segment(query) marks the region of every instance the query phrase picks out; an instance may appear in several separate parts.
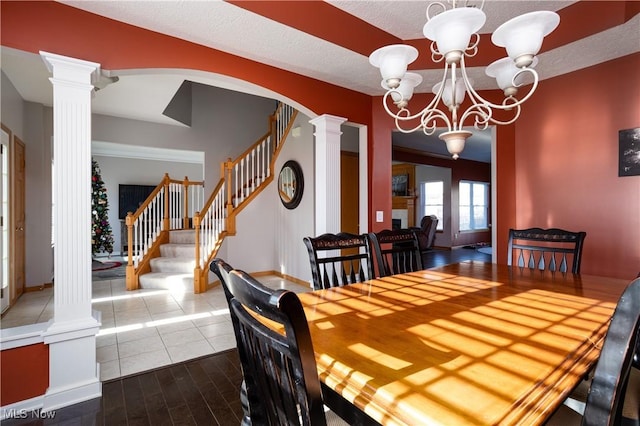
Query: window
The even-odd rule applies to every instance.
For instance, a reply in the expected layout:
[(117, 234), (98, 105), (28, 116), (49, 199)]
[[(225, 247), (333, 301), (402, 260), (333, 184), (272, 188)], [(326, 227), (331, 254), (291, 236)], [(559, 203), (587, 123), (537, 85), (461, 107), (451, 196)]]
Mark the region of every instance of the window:
[(468, 231), (473, 230), (488, 229), (488, 204), (489, 184), (481, 182), (461, 181), (459, 187), (459, 227), (460, 231)]
[(431, 181), (429, 182), (422, 182), (422, 189), (423, 199), (422, 212), (423, 216), (432, 215), (437, 216), (438, 220), (437, 230), (443, 230), (443, 219), (444, 181)]

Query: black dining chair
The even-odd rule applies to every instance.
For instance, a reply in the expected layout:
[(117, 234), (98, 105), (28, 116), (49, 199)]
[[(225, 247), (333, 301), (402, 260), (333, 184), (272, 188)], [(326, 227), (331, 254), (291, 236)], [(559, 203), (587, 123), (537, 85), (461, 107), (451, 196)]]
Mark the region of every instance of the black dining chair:
[(550, 426), (578, 424), (585, 426), (605, 426), (638, 424), (640, 416), (640, 372), (633, 364), (634, 357), (639, 356), (637, 343), (640, 339), (640, 278), (636, 278), (625, 290), (618, 302), (610, 323), (593, 375), (584, 408), (584, 413), (581, 417), (577, 412), (563, 405), (546, 424)]
[(396, 274), (418, 271), (422, 269), (421, 253), (418, 240), (414, 230), (409, 229), (396, 229), (369, 233), (376, 259), (378, 273), (378, 277), (383, 277)]
[(236, 338), (249, 404), (249, 417), (252, 425), (347, 425), (334, 412), (325, 409), (309, 328), (303, 308), (296, 294), (288, 290), (267, 288), (244, 271), (234, 270), (229, 273), (229, 290), (232, 296), (229, 301), (230, 311), (236, 329)]
[(303, 240), (308, 252), (312, 274), (313, 286), (315, 290), (330, 288), (365, 281), (373, 278), (372, 256), (369, 239), (366, 234), (359, 235), (347, 233), (341, 233), (335, 234), (327, 233), (316, 237), (305, 237)]
[(582, 250), (586, 232), (573, 232), (557, 228), (545, 229), (535, 228), (527, 229), (510, 229), (509, 232), (507, 264), (534, 269), (567, 272), (569, 262), (571, 262), (571, 273), (580, 273)]
[[(229, 307), (233, 296), (229, 288), (230, 274), (233, 268), (221, 258), (214, 258), (210, 264), (210, 269), (219, 279)], [(251, 426), (252, 424), (250, 416), (249, 404), (245, 380), (243, 375), (243, 380), (241, 384), (240, 397), (243, 413), (243, 417), (241, 421), (241, 426)], [(238, 336), (239, 328), (237, 318), (233, 315), (231, 315), (235, 338), (237, 342), (239, 338)]]

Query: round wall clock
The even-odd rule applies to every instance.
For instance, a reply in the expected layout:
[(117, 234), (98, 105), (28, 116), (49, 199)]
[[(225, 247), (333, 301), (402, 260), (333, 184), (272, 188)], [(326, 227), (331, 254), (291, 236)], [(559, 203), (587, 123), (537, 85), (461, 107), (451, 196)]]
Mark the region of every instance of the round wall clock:
[(283, 166), (279, 174), (277, 186), (279, 196), (283, 205), (288, 209), (295, 209), (299, 204), (302, 198), (304, 187), (304, 180), (302, 170), (299, 164), (293, 160), (288, 160)]

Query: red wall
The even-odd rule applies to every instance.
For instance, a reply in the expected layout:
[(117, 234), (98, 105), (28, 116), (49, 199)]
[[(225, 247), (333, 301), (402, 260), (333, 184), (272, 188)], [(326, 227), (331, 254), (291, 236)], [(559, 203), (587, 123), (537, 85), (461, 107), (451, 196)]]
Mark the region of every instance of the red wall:
[(515, 166), (516, 226), (522, 228), (534, 226), (566, 228), (570, 230), (587, 232), (581, 269), (583, 273), (632, 279), (640, 272), (640, 176), (618, 177), (618, 131), (640, 126), (640, 54), (635, 54), (575, 72), (543, 81), (534, 95), (524, 106), (525, 110), (516, 125)]
[(9, 404), (43, 395), (48, 387), (49, 383), (49, 346), (42, 343), (11, 349), (0, 351), (0, 406), (5, 406)]

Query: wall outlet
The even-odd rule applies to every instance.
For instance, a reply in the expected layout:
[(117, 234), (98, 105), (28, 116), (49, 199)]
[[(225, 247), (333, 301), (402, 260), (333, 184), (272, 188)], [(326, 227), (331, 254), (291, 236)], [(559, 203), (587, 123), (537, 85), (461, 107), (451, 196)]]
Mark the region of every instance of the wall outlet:
[(383, 222), (384, 220), (384, 216), (383, 211), (376, 211), (376, 222)]

